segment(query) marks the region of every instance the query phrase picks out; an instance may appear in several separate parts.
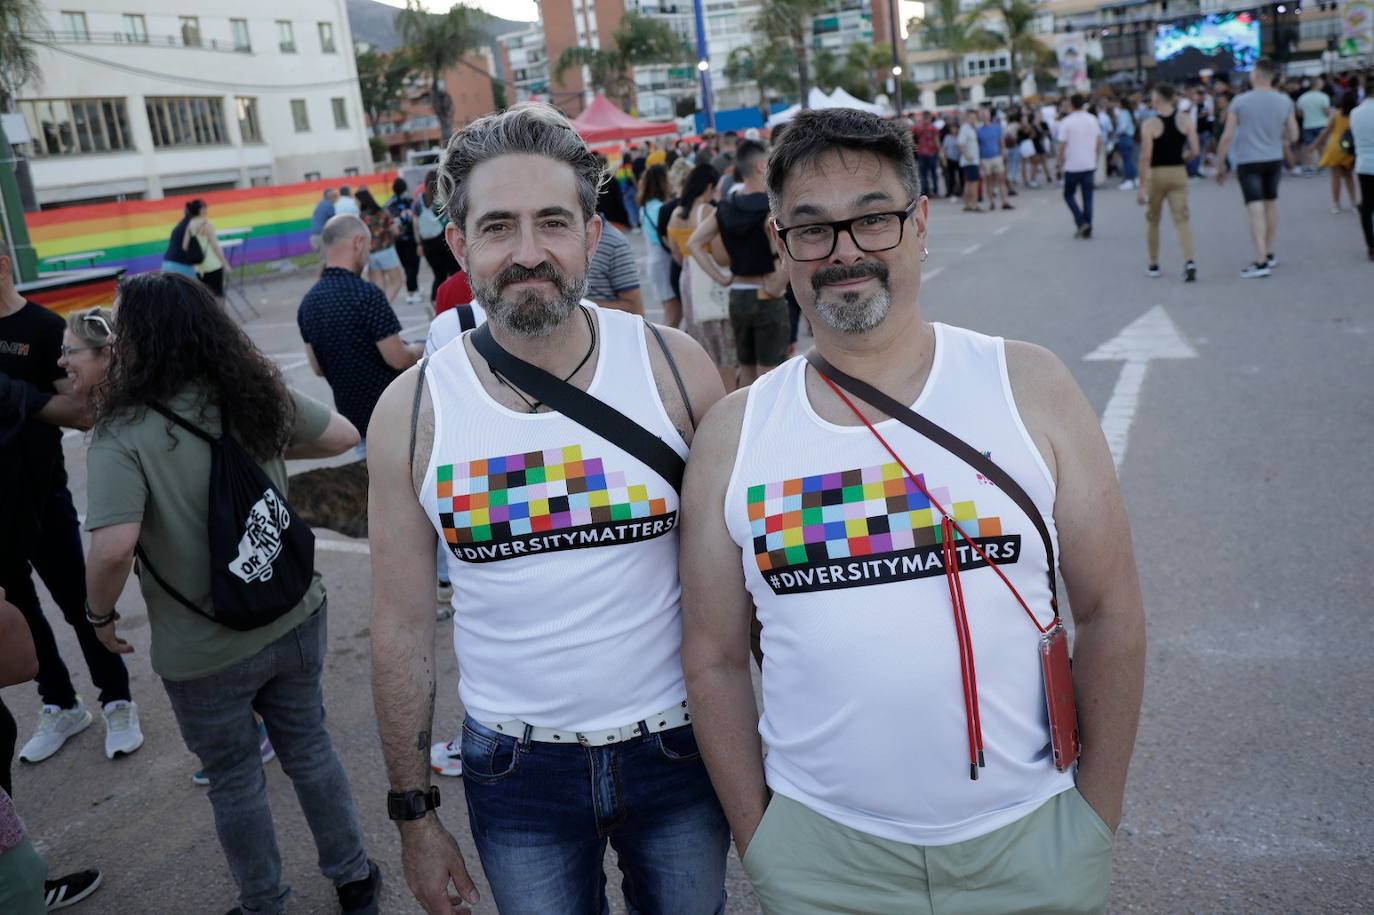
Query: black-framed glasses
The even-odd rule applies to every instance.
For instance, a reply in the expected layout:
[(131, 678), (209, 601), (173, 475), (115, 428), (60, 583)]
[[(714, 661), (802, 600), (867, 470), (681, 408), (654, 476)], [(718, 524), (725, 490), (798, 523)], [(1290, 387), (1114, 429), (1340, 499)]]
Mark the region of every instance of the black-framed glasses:
[(786, 227), (777, 225), (776, 229), (790, 257), (799, 262), (823, 260), (833, 254), (840, 232), (848, 232), (855, 246), (866, 253), (875, 253), (896, 248), (903, 240), (905, 223), (917, 204), (919, 198), (910, 203), (904, 210), (870, 213), (839, 221), (803, 224)]

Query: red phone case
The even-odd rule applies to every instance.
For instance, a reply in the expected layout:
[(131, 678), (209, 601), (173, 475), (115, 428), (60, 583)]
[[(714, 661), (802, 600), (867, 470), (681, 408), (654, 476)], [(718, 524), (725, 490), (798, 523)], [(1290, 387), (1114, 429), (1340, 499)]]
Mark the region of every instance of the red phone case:
[(1061, 623), (1041, 638), (1040, 647), (1047, 708), (1055, 768), (1065, 772), (1079, 757), (1080, 743), (1067, 634)]

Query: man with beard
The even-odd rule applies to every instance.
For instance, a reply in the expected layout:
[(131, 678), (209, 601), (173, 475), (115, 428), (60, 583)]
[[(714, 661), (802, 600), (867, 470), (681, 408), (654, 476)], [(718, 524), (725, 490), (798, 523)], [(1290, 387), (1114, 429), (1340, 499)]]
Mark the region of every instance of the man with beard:
[(441, 197), (449, 215), (448, 240), (487, 313), (487, 322), (402, 375), (384, 394), (372, 421), (370, 528), (388, 535), (374, 540), (373, 687), (407, 881), (427, 913), (465, 911), (478, 897), (456, 843), (439, 821), (429, 772), (435, 681), (430, 595), (435, 532), (449, 548), (459, 695), (466, 713), (461, 739), (464, 791), (474, 840), (498, 909), (504, 913), (599, 913), (606, 907), (603, 851), (608, 841), (616, 849), (629, 909), (650, 912), (721, 912), (728, 829), (693, 738), (680, 660), (680, 591), (677, 572), (677, 490), (630, 450), (551, 409), (490, 365), (474, 343), (474, 334), (591, 396), (684, 456), (698, 418), (723, 394), (716, 368), (696, 343), (678, 331), (648, 327), (641, 317), (583, 302), (588, 266), (603, 227), (594, 210), (604, 170), (564, 117), (545, 105), (521, 105), (471, 123), (451, 139), (441, 167)]
[[(775, 242), (802, 309), (814, 327), (819, 366), (799, 357), (721, 402), (703, 423), (688, 467), (683, 503), (703, 508), (684, 519), (681, 573), (684, 591), (684, 665), (702, 753), (765, 913), (1099, 912), (1106, 906), (1113, 840), (1136, 728), (1143, 678), (1143, 616), (1130, 536), (1110, 456), (1092, 408), (1062, 363), (1045, 349), (925, 321), (918, 298), (930, 220), (909, 141), (898, 128), (864, 112), (828, 110), (801, 113), (772, 152), (767, 173)], [(1075, 677), (1085, 749), (1075, 777), (1068, 753), (1055, 765), (1038, 648), (1041, 632), (1061, 636), (1052, 592), (1055, 551), (1071, 598), (1076, 638)], [(865, 382), (970, 443), (994, 478), (857, 396), (844, 400), (827, 379)], [(763, 715), (757, 714), (749, 667), (751, 619), (761, 625)]]

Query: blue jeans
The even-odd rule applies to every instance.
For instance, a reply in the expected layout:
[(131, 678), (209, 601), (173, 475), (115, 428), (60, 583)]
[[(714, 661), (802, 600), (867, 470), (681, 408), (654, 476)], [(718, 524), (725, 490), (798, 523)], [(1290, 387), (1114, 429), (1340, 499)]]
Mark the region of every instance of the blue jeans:
[[(1094, 171), (1088, 171), (1065, 172), (1063, 196), (1073, 215), (1077, 227), (1091, 227), (1093, 212)], [(1082, 191), (1083, 205), (1081, 211), (1075, 200), (1075, 192), (1081, 187)]]
[(608, 911), (603, 863), (607, 842), (617, 851), (628, 912), (703, 915), (723, 912), (725, 901), (724, 876), (730, 834), (689, 725), (610, 746), (582, 747), (529, 742), (497, 733), (468, 717), (462, 731), (463, 780), (472, 833), (497, 909), (504, 915), (599, 915)]
[(1009, 184), (1013, 184), (1020, 178), (1020, 169), (1021, 155), (1018, 147), (1014, 146), (1007, 149), (1005, 153), (1006, 162), (1007, 178)]
[(1117, 139), (1117, 149), (1121, 159), (1121, 173), (1123, 180), (1135, 180), (1139, 174), (1136, 165), (1133, 137), (1121, 134)]
[(919, 175), (921, 193), (932, 198), (939, 196), (939, 155), (923, 155), (918, 157)]
[(318, 612), (260, 652), (217, 673), (191, 681), (163, 681), (185, 744), (197, 755), (210, 782), (209, 793), (219, 840), (240, 893), (240, 906), (245, 915), (284, 913), (289, 887), (281, 883), (281, 866), (252, 710), (261, 715), (284, 772), (290, 778), (315, 841), (321, 872), (338, 886), (368, 877), (369, 865), (349, 782), (325, 727), (321, 677), (327, 643), (326, 604)]

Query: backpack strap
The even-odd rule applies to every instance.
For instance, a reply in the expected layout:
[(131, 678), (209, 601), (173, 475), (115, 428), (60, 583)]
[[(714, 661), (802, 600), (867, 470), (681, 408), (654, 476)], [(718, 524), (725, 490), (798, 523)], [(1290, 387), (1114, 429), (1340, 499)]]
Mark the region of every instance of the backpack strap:
[(425, 375), (430, 357), (426, 356), (420, 361), (415, 393), (413, 400), (409, 442), (409, 464), (412, 481), (417, 437), (418, 420), (424, 386)]
[(666, 341), (658, 327), (653, 322), (645, 321), (646, 325), (654, 336), (670, 368), (688, 415), (691, 428), (695, 430), (697, 423), (686, 387), (676, 362), (667, 345)]
[(621, 448), (645, 464), (672, 486), (680, 493), (685, 469), (685, 460), (661, 439), (610, 405), (552, 374), (509, 353), (493, 337), (489, 324), (485, 324), (472, 334), (473, 345), (492, 369), (526, 392), (570, 419)]
[(148, 401), (147, 406), (179, 426), (212, 445), (218, 444), (218, 439), (185, 419), (166, 406), (156, 402)]

